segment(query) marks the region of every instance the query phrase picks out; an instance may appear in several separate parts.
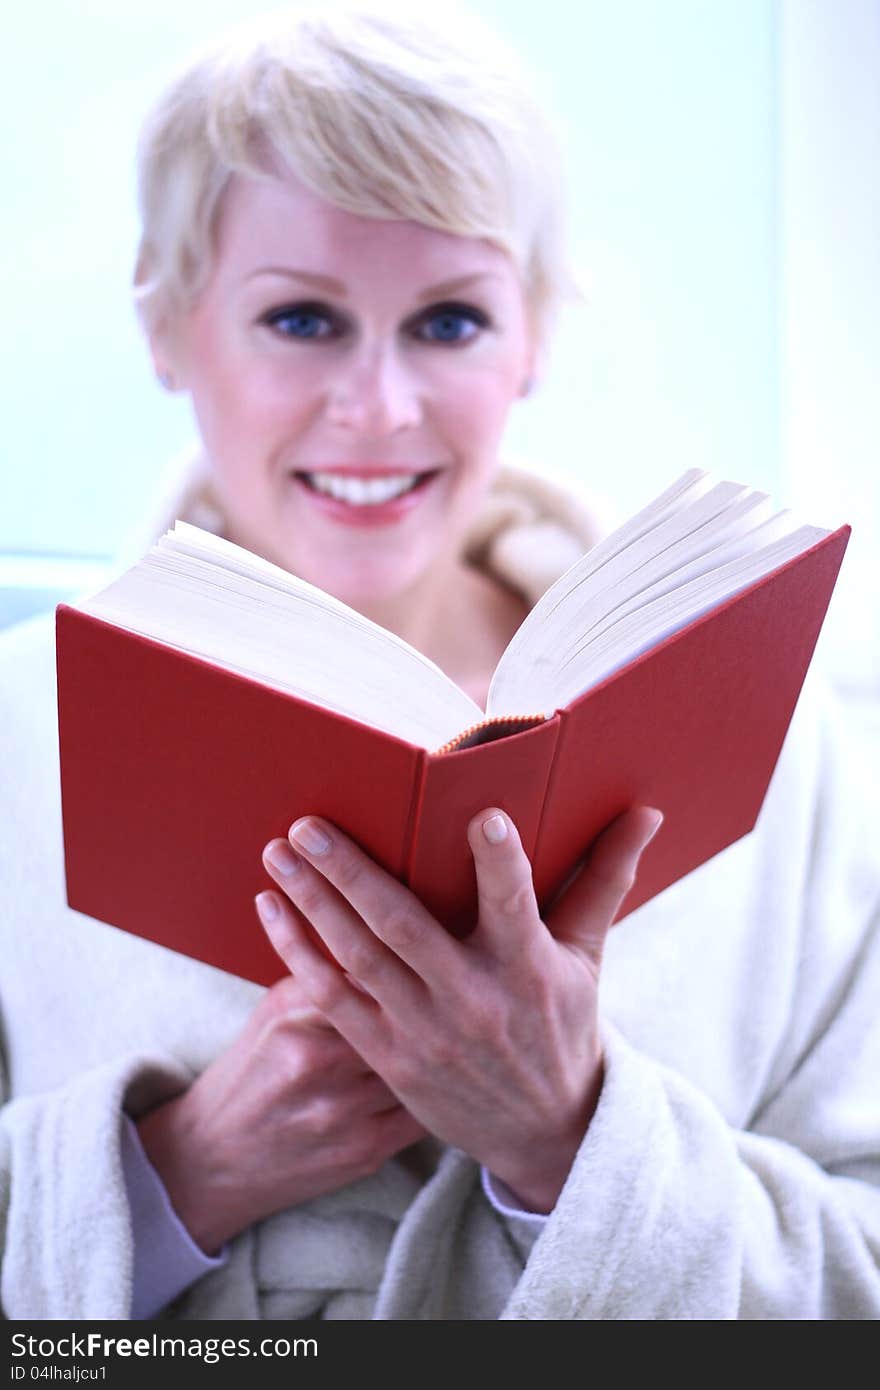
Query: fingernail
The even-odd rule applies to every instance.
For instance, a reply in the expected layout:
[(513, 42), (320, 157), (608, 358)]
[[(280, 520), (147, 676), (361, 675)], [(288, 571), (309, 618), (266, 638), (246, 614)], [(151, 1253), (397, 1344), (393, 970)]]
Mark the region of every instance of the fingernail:
[(508, 830), (505, 818), (499, 814), (495, 814), (483, 822), (482, 827), (485, 837), (490, 843), (495, 844), (501, 843), (507, 838)]
[(284, 841), (275, 841), (264, 850), (264, 857), (281, 875), (286, 877), (291, 875), (299, 868), (301, 860)]
[(332, 840), (311, 820), (307, 818), (295, 823), (291, 826), (288, 837), (305, 850), (315, 855), (320, 855), (327, 852), (331, 848)]
[(272, 892), (266, 891), (257, 895), (255, 901), (258, 913), (262, 922), (267, 925), (275, 920), (280, 912), (277, 900)]

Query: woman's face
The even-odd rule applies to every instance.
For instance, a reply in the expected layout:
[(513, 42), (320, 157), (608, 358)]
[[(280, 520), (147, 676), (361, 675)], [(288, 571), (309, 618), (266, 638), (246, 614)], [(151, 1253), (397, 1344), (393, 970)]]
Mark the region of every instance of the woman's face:
[(228, 518), (232, 538), (353, 604), (400, 595), (432, 569), (441, 573), (490, 484), (508, 411), (534, 367), (524, 293), (507, 254), (480, 240), (454, 236), (410, 222), (369, 219), (343, 211), (288, 177), (265, 182), (235, 177), (221, 210), (211, 277), (195, 306), (179, 321), (171, 349), (163, 354), (191, 396), (200, 432)]

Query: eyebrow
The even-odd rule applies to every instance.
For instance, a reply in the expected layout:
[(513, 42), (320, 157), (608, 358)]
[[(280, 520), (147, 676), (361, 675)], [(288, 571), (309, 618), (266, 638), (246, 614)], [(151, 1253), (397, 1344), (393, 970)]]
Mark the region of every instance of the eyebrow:
[[(295, 279), (311, 287), (345, 299), (348, 294), (347, 286), (335, 278), (295, 268), (270, 266), (257, 269), (246, 277), (249, 280), (261, 275), (271, 275)], [(455, 294), (481, 280), (499, 278), (497, 272), (485, 271), (471, 274), (438, 283), (428, 288), (417, 297), (417, 302), (422, 303)]]

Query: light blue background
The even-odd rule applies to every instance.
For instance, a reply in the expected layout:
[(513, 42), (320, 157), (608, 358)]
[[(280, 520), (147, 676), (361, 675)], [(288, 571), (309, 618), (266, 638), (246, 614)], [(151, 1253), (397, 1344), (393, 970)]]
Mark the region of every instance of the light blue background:
[[(534, 4), (484, 3), (477, 6), (528, 52), (568, 132), (576, 251), (591, 286), (590, 302), (564, 328), (551, 377), (534, 401), (517, 408), (509, 449), (578, 475), (625, 512), (692, 463), (768, 485), (778, 481), (774, 149), (774, 8), (763, 0), (635, 0)], [(146, 502), (161, 464), (191, 436), (187, 408), (156, 389), (129, 305), (128, 280), (136, 233), (132, 155), (139, 118), (165, 72), (197, 41), (253, 8), (239, 0), (135, 3), (131, 0), (43, 1), (8, 13), (2, 63), (3, 129), (15, 135), (5, 157), (3, 217), (9, 251), (2, 268), (5, 331), (1, 338), (3, 398), (1, 555), (109, 556)]]

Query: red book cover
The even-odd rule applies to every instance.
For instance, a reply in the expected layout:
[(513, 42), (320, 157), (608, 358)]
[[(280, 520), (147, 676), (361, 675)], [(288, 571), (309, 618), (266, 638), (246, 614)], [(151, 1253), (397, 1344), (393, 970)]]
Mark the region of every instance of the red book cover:
[(284, 836), (296, 815), (309, 811), (335, 819), (376, 859), (398, 876), (403, 872), (422, 750), (365, 726), (63, 605), (56, 621), (62, 799), (68, 903), (76, 910), (254, 981), (268, 985), (286, 973), (255, 917), (254, 895), (271, 884), (261, 862), (261, 851), (270, 838)]
[(533, 860), (534, 879), (539, 902), (559, 881), (579, 853), (614, 817), (633, 804), (653, 805), (664, 811), (664, 824), (641, 858), (637, 881), (618, 913), (621, 918), (750, 831), (755, 825), (812, 657), (851, 531), (846, 526), (682, 629), (562, 710), (559, 745)]
[(638, 880), (620, 915), (632, 910), (753, 828), (826, 612), (849, 534), (845, 526), (635, 660), (543, 722), (497, 723), (490, 741), (433, 752), (64, 605), (56, 613), (62, 795), (68, 902), (73, 909), (267, 986), (285, 973), (256, 919), (253, 896), (270, 882), (261, 865), (261, 848), (300, 815), (314, 812), (337, 824), (415, 893), (445, 926), (462, 935), (475, 920), (476, 884), (465, 829), (472, 814), (498, 804), (513, 817), (532, 863), (539, 902), (548, 902), (604, 825), (633, 803), (652, 804), (664, 811), (665, 824), (644, 855)]

